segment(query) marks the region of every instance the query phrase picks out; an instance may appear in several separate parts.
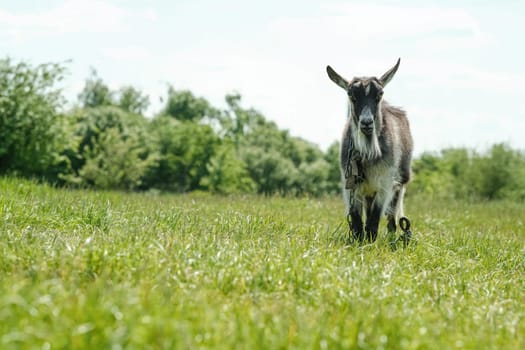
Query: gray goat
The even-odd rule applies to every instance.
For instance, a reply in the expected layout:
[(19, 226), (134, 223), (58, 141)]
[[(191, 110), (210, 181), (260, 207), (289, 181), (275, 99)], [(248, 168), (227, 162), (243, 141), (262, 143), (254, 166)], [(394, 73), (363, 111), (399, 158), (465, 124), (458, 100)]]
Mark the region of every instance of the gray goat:
[[(351, 80), (344, 79), (328, 65), (327, 72), (330, 79), (347, 92), (349, 100), (348, 114), (340, 149), (340, 166), (343, 183), (343, 197), (351, 231), (354, 239), (362, 243), (366, 239), (371, 242), (376, 240), (381, 215), (387, 214), (387, 228), (390, 233), (396, 232), (396, 221), (403, 217), (403, 202), (406, 186), (410, 179), (413, 142), (406, 113), (401, 109), (390, 105), (382, 99), (383, 90), (396, 73), (400, 63), (399, 58), (397, 64), (380, 77), (356, 77)], [(366, 223), (363, 231), (363, 208), (366, 214)]]

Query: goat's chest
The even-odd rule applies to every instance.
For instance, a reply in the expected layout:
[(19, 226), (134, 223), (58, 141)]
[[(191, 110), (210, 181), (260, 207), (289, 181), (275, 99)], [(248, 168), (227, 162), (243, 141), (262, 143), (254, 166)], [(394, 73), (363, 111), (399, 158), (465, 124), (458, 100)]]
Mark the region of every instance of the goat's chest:
[(395, 173), (394, 169), (386, 164), (382, 162), (377, 164), (366, 166), (364, 170), (364, 181), (360, 185), (358, 190), (362, 195), (367, 196), (371, 196), (377, 193), (384, 193), (392, 191), (394, 185)]

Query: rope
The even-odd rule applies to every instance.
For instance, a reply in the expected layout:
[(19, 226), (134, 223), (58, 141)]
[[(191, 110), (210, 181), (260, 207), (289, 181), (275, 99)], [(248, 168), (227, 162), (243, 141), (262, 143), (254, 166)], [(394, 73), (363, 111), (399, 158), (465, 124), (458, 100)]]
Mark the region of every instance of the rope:
[(355, 190), (358, 184), (364, 181), (364, 175), (361, 162), (362, 160), (361, 155), (354, 149), (353, 145), (353, 141), (350, 136), (348, 143), (349, 142), (347, 154), (347, 159), (345, 171), (345, 178), (346, 182), (345, 185), (345, 189)]

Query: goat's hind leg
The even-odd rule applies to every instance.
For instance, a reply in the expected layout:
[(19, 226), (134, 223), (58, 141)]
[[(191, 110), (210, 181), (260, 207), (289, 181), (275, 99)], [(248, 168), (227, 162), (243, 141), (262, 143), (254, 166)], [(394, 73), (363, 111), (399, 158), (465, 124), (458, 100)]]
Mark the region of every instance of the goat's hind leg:
[(404, 243), (405, 247), (409, 242), (411, 238), (412, 234), (410, 230), (410, 223), (409, 219), (404, 216), (404, 208), (403, 206), (405, 190), (405, 186), (403, 184), (400, 188), (395, 190), (391, 203), (389, 210), (387, 213), (388, 223), (387, 227), (391, 238), (395, 238), (396, 226), (397, 221), (403, 232), (400, 237), (390, 242), (395, 245), (395, 241), (396, 242), (400, 240)]
[(397, 229), (397, 221), (399, 218), (399, 210), (404, 210), (400, 206), (402, 207), (402, 192), (401, 194), (402, 189), (399, 188), (395, 190), (387, 212), (387, 229), (389, 234), (394, 234)]

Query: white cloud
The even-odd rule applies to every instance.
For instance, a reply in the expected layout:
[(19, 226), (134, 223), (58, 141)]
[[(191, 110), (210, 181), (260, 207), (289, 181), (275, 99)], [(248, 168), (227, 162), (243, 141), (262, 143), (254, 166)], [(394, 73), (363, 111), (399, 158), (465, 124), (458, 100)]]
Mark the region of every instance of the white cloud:
[(471, 92), (478, 91), (490, 92), (498, 94), (516, 94), (521, 93), (521, 81), (525, 80), (525, 76), (522, 72), (510, 73), (503, 70), (495, 71), (484, 67), (480, 67), (470, 63), (457, 62), (447, 59), (410, 58), (410, 62), (403, 67), (406, 71), (407, 78), (410, 79), (410, 85), (415, 89), (430, 87), (442, 89), (445, 88), (454, 90)]
[(505, 142), (514, 147), (523, 147), (522, 132), (525, 127), (525, 120), (518, 118), (514, 115), (492, 113), (474, 110), (470, 111), (459, 111), (445, 105), (438, 109), (425, 107), (418, 105), (413, 105), (409, 111), (412, 131), (414, 139), (416, 154), (419, 154), (426, 150), (437, 150), (450, 147), (462, 147), (475, 148), (479, 150), (484, 150), (496, 143)]
[(57, 35), (63, 35), (69, 33), (99, 33), (101, 34), (126, 32), (129, 27), (128, 19), (136, 16), (145, 20), (153, 21), (157, 19), (155, 11), (149, 9), (139, 13), (134, 13), (114, 5), (106, 1), (96, 0), (66, 0), (58, 6), (39, 13), (31, 13), (21, 14), (0, 10), (0, 25), (6, 26), (6, 33), (17, 41), (41, 37)]
[(117, 47), (113, 47), (103, 48), (102, 51), (103, 55), (110, 59), (117, 61), (129, 61), (140, 62), (146, 64), (153, 61), (155, 57), (148, 48), (136, 45), (129, 45), (131, 46)]
[(159, 19), (157, 12), (153, 9), (145, 9), (143, 13), (143, 18), (151, 22), (155, 22), (158, 21), (158, 17)]
[(314, 46), (319, 50), (333, 49), (335, 45), (338, 52), (352, 51), (352, 58), (365, 56), (373, 51), (384, 49), (384, 44), (394, 43), (399, 46), (400, 42), (415, 44), (421, 49), (448, 49), (483, 46), (490, 42), (491, 37), (482, 31), (476, 19), (465, 10), (457, 8), (429, 7), (414, 7), (349, 3), (333, 3), (324, 6), (325, 15), (306, 18), (282, 18), (274, 21), (270, 27), (278, 41), (292, 41), (296, 44)]

